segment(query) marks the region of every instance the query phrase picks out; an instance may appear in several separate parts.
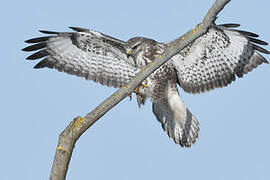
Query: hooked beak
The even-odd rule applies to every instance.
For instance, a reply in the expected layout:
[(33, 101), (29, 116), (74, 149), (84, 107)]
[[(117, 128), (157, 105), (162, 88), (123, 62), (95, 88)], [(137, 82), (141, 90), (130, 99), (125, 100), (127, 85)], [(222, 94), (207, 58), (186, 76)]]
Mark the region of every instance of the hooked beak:
[(127, 59), (128, 58), (130, 57), (132, 53), (131, 50), (126, 50)]

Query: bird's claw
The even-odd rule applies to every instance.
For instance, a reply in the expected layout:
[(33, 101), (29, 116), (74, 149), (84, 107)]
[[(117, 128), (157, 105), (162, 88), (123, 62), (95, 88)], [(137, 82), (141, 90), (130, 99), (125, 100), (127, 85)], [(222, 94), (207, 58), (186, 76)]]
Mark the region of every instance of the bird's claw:
[(138, 86), (134, 89), (134, 93), (137, 94), (139, 93), (139, 90), (140, 86)]
[(141, 86), (145, 88), (149, 87), (148, 86), (147, 84), (141, 83)]
[(134, 93), (139, 94), (139, 91), (140, 87), (148, 88), (146, 87), (148, 87), (147, 84), (141, 83), (141, 84), (137, 86), (134, 90)]
[[(140, 87), (144, 87), (144, 88), (148, 87), (146, 84), (142, 83), (136, 87), (133, 92), (137, 95), (139, 94), (139, 91)], [(127, 96), (131, 99), (129, 99), (131, 102), (132, 98), (132, 94), (130, 94)]]

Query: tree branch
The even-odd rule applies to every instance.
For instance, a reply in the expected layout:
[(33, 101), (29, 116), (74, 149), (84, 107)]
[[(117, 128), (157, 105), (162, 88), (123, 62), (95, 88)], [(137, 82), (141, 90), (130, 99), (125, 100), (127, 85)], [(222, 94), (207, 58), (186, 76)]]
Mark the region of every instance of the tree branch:
[(74, 146), (79, 137), (101, 117), (123, 99), (133, 92), (136, 87), (153, 72), (166, 62), (177, 53), (190, 43), (203, 34), (204, 34), (216, 19), (217, 14), (221, 11), (230, 0), (217, 0), (208, 12), (201, 23), (181, 37), (169, 43), (163, 55), (159, 57), (149, 64), (138, 73), (127, 85), (122, 87), (118, 90), (110, 97), (103, 102), (95, 109), (84, 117), (78, 117), (73, 120), (65, 129), (59, 136), (58, 144), (55, 155), (50, 177), (51, 180), (64, 180), (66, 176), (67, 171)]

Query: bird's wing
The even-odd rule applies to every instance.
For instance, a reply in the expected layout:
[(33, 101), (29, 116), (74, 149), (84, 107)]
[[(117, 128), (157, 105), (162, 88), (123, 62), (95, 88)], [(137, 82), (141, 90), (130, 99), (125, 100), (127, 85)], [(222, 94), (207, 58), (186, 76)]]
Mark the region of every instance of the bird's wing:
[(127, 58), (125, 54), (124, 47), (125, 42), (103, 34), (101, 33), (86, 29), (72, 27), (77, 32), (62, 32), (40, 31), (43, 33), (51, 35), (49, 36), (41, 37), (28, 40), (25, 42), (34, 44), (23, 49), (23, 51), (38, 51), (26, 58), (29, 60), (34, 60), (43, 58), (40, 62), (36, 64), (34, 68), (42, 68), (46, 67), (50, 68), (54, 68), (60, 71), (79, 76), (84, 77), (89, 80), (92, 80), (107, 86), (120, 87), (127, 83), (135, 74), (138, 71), (132, 60)]
[(166, 131), (169, 137), (173, 139), (176, 144), (180, 144), (183, 147), (189, 147), (195, 142), (198, 137), (199, 129), (199, 123), (195, 117), (191, 113), (182, 101), (180, 97), (175, 83), (169, 84), (164, 92), (164, 97), (157, 100), (153, 100), (153, 111), (158, 121), (162, 123), (162, 128)]
[(208, 32), (194, 41), (186, 47), (178, 54), (171, 59), (177, 72), (180, 86), (187, 92), (192, 93), (201, 93), (219, 87), (226, 86), (235, 80), (235, 75), (241, 77), (262, 63), (268, 63), (267, 60), (259, 53), (270, 54), (270, 52), (257, 45), (267, 45), (267, 43), (258, 39), (256, 39), (259, 35), (249, 32), (232, 29), (234, 27), (238, 27), (238, 24), (224, 24), (222, 25), (214, 26), (209, 29)]

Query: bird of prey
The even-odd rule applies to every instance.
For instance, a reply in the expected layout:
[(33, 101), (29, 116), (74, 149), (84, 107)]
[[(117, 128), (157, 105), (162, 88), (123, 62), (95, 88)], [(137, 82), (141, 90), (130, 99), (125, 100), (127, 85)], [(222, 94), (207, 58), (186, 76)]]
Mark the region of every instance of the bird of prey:
[[(257, 39), (258, 35), (253, 33), (236, 29), (240, 24), (227, 24), (217, 25), (213, 24), (205, 34), (196, 39), (149, 76), (142, 84), (136, 88), (137, 101), (139, 105), (144, 104), (146, 98), (150, 98), (152, 102), (153, 113), (161, 124), (163, 129), (174, 142), (184, 147), (189, 147), (195, 142), (198, 137), (199, 129), (199, 123), (182, 101), (177, 88), (178, 85), (190, 94), (202, 93), (220, 87), (226, 86), (235, 80), (236, 76), (241, 77), (259, 65), (268, 62), (261, 54), (270, 54), (270, 52), (258, 45), (268, 45), (264, 41)], [(161, 43), (151, 39), (143, 37), (135, 37), (130, 39), (126, 42), (92, 30), (82, 28), (72, 27), (73, 32), (63, 32), (39, 31), (49, 35), (42, 37), (35, 38), (25, 41), (31, 45), (23, 49), (23, 51), (38, 51), (25, 59), (32, 60), (42, 59), (33, 68), (49, 68), (86, 78), (88, 80), (92, 80), (103, 85), (111, 86), (117, 88), (124, 86), (133, 77), (146, 65), (162, 54), (168, 45), (168, 43)]]

